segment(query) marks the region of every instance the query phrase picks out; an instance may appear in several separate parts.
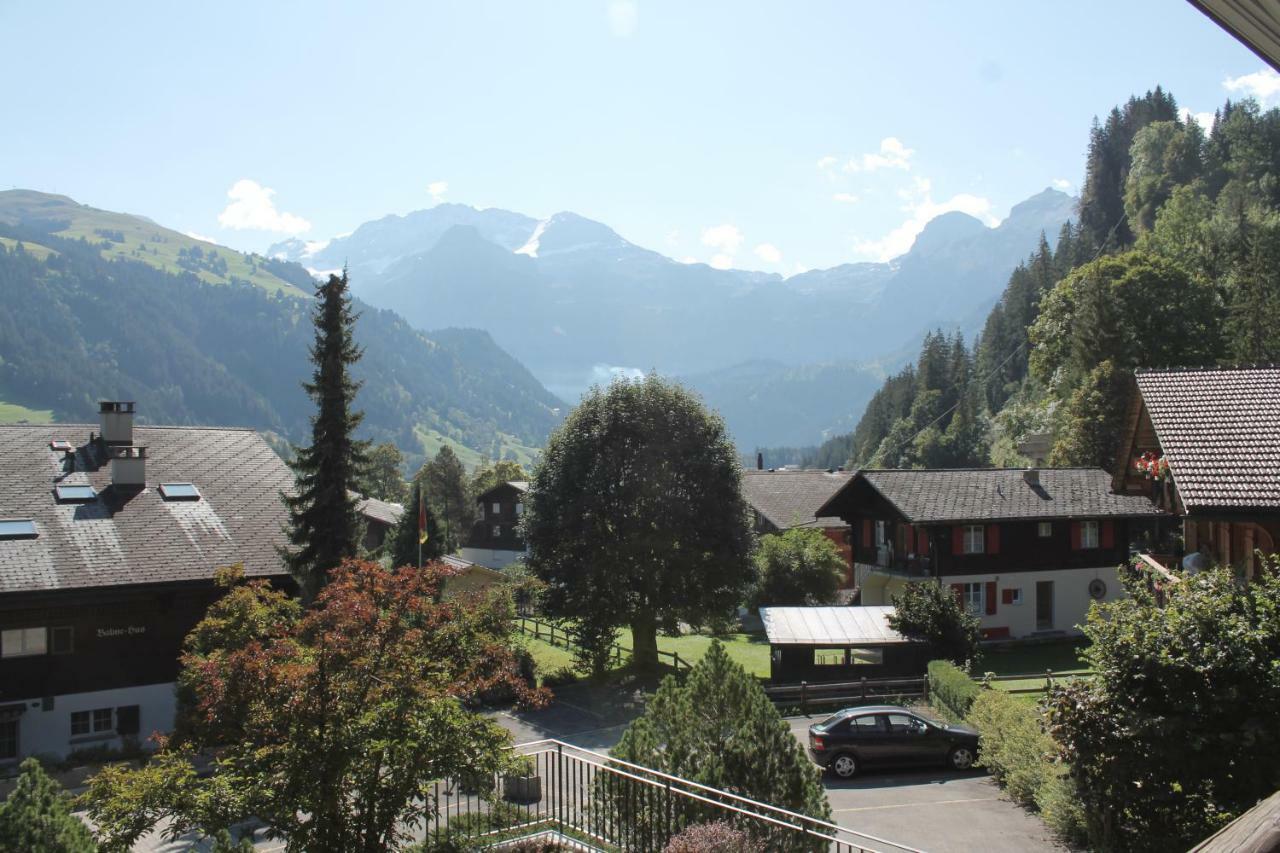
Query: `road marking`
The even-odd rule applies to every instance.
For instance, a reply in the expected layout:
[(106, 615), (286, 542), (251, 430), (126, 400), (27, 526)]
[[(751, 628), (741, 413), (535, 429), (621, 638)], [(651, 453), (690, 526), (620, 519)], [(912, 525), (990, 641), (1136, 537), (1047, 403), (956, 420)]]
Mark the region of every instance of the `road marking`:
[(950, 804), (958, 804), (999, 800), (1001, 797), (986, 797), (982, 798), (975, 798), (955, 799), (939, 801), (929, 801), (910, 803), (905, 803), (835, 809), (832, 813), (849, 812), (855, 812), (875, 810)]

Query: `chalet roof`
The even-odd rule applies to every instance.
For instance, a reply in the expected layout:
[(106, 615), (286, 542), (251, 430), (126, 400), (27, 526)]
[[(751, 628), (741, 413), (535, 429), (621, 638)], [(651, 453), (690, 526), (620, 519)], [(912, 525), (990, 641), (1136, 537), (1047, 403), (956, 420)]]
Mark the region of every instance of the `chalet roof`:
[[(1024, 469), (951, 469), (863, 470), (840, 491), (846, 493), (856, 482), (864, 481), (897, 509), (908, 522), (918, 524), (1017, 520), (1158, 516), (1165, 513), (1144, 496), (1116, 494), (1112, 492), (1110, 475), (1102, 469), (1086, 468), (1038, 468), (1038, 485), (1026, 482)], [(841, 501), (839, 492), (818, 511), (829, 512)]]
[(760, 607), (760, 614), (770, 645), (871, 645), (912, 642), (888, 626), (888, 617), (895, 611), (892, 606), (788, 606), (784, 607)]
[(1222, 509), (1253, 509), (1280, 510), (1280, 366), (1248, 368), (1148, 370), (1138, 371), (1135, 379), (1179, 494), (1187, 510)]
[[(0, 518), (29, 518), (35, 522), (37, 538), (0, 541), (0, 593), (90, 588), (209, 579), (217, 568), (242, 562), (249, 577), (286, 574), (276, 549), (287, 544), (284, 529), (287, 513), (279, 494), (292, 488), (295, 480), (286, 465), (257, 433), (244, 429), (134, 426), (134, 444), (147, 446), (146, 489), (126, 493), (111, 486), (111, 465), (99, 448), (86, 442), (98, 425), (51, 424), (0, 426)], [(99, 494), (89, 503), (58, 503), (53, 492), (55, 484), (91, 485)], [(165, 500), (156, 487), (163, 482), (190, 482), (199, 490), (200, 500)], [(49, 449), (52, 440), (68, 440), (76, 450), (75, 471), (65, 472), (62, 452)]]
[(357, 509), (360, 514), (367, 518), (389, 526), (393, 526), (398, 523), (406, 510), (402, 504), (384, 501), (374, 498), (366, 498), (359, 495), (355, 495), (358, 501)]
[(518, 493), (522, 494), (527, 492), (529, 488), (529, 481), (505, 481), (497, 484), (476, 496), (477, 502), (482, 503), (488, 499), (490, 495), (501, 490), (513, 489)]
[(762, 470), (748, 469), (743, 472), (742, 482), (744, 497), (750, 506), (775, 528), (785, 530), (798, 526), (817, 527), (846, 527), (846, 523), (835, 516), (817, 517), (817, 510), (852, 477), (851, 473), (842, 471), (830, 472), (823, 470)]

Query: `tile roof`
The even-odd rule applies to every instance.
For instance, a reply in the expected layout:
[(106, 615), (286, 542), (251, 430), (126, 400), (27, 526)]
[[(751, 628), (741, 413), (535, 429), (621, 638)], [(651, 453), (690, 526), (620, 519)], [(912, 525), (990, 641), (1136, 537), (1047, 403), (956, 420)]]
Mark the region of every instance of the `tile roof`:
[[(275, 549), (286, 544), (283, 528), (287, 515), (279, 494), (294, 485), (291, 471), (259, 435), (252, 430), (146, 426), (134, 427), (134, 443), (147, 446), (146, 489), (125, 494), (111, 486), (111, 464), (86, 441), (99, 425), (48, 424), (0, 426), (0, 518), (33, 518), (39, 534), (35, 539), (0, 541), (0, 592), (76, 589), (207, 579), (217, 568), (241, 562), (249, 576), (283, 575), (285, 571)], [(56, 483), (91, 484), (99, 494), (89, 503), (57, 503), (52, 489)], [(160, 482), (192, 482), (202, 495), (199, 501), (165, 501), (156, 489)], [(64, 472), (63, 452), (50, 450), (50, 441), (68, 439), (76, 449), (75, 472)]]
[(782, 607), (760, 607), (760, 614), (770, 645), (814, 645), (879, 644), (912, 642), (888, 626), (888, 617), (895, 611), (893, 606), (786, 606)]
[(398, 523), (405, 511), (404, 505), (398, 503), (388, 502), (373, 498), (367, 498), (355, 493), (351, 493), (358, 501), (357, 510), (362, 516), (389, 526), (393, 526)]
[(1165, 514), (1144, 496), (1112, 493), (1110, 475), (1102, 469), (1078, 468), (1038, 468), (1039, 485), (1033, 487), (1024, 480), (1024, 469), (865, 470), (858, 472), (858, 479), (864, 480), (894, 506), (910, 523), (942, 523), (1028, 519), (1124, 517), (1155, 516)]
[(1280, 366), (1248, 368), (1148, 370), (1136, 372), (1136, 381), (1179, 494), (1185, 506), (1190, 510), (1210, 508), (1280, 510)]
[(847, 523), (836, 517), (816, 518), (816, 511), (853, 476), (849, 472), (818, 470), (766, 470), (748, 469), (743, 471), (742, 485), (744, 497), (752, 508), (777, 529), (785, 530), (798, 526), (845, 527)]

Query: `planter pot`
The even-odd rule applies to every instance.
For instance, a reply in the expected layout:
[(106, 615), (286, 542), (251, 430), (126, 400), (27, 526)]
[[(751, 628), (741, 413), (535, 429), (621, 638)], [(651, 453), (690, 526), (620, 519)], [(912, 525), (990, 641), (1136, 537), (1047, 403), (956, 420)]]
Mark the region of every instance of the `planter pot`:
[(526, 804), (539, 802), (542, 798), (542, 778), (538, 775), (530, 776), (502, 776), (502, 798), (509, 802)]

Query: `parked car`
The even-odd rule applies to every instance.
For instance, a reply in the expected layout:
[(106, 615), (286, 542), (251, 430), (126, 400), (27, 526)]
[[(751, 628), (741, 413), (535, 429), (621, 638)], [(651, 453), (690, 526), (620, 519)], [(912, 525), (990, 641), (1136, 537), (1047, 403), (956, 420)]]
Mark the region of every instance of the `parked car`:
[(971, 728), (946, 724), (928, 719), (900, 706), (862, 706), (842, 710), (809, 728), (809, 753), (813, 761), (842, 778), (852, 777), (864, 768), (940, 765), (959, 770), (969, 769), (977, 759), (979, 734)]

